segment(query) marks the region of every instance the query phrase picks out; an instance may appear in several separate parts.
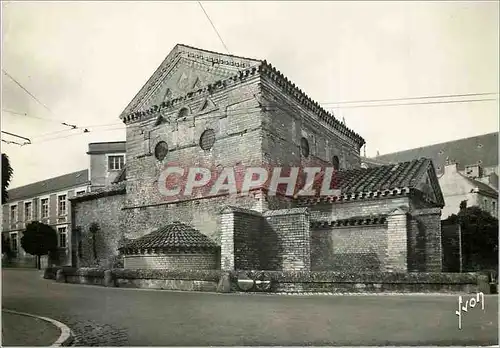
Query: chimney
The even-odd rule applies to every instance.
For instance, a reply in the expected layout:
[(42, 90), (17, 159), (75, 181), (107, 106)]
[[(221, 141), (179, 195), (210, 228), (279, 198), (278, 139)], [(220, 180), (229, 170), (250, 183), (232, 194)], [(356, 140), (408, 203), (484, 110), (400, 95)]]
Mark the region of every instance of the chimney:
[(445, 164), (444, 173), (445, 174), (450, 174), (457, 173), (458, 171), (458, 163), (448, 160), (447, 160)]
[(478, 164), (473, 164), (475, 165), (470, 165), (465, 167), (465, 173), (468, 177), (476, 179), (479, 178), (483, 177), (483, 172), (482, 167)]

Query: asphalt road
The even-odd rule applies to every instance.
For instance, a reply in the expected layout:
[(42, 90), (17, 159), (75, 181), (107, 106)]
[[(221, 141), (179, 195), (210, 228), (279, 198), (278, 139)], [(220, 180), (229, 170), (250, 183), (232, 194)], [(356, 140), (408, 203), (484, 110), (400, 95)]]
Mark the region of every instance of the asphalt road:
[(458, 319), (454, 312), (458, 307), (457, 296), (430, 295), (374, 296), (297, 296), (195, 293), (108, 288), (56, 283), (51, 280), (44, 280), (37, 270), (3, 269), (2, 274), (2, 304), (4, 308), (50, 317), (65, 323), (73, 330), (77, 337), (77, 345), (193, 346), (222, 345), (456, 345), (498, 345), (498, 296), (485, 296), (485, 312), (477, 307), (470, 309), (463, 317), (462, 331), (458, 329)]

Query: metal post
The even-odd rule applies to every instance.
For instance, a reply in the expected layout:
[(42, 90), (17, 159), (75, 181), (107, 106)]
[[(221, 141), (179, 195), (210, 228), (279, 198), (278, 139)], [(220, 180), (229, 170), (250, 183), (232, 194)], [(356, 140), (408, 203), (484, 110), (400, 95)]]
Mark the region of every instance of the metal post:
[(459, 242), (459, 272), (462, 273), (462, 233), (461, 224), (459, 220), (458, 226)]

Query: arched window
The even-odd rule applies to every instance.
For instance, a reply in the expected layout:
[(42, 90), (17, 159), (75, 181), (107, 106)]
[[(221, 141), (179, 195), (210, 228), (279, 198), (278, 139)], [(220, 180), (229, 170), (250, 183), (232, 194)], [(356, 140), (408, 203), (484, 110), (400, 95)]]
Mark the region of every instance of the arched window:
[(333, 156), (332, 163), (335, 170), (339, 170), (340, 168), (340, 164), (338, 156)]
[(305, 157), (307, 158), (308, 157), (310, 153), (309, 144), (307, 139), (303, 137), (304, 138), (301, 138), (300, 146), (301, 148), (301, 154)]

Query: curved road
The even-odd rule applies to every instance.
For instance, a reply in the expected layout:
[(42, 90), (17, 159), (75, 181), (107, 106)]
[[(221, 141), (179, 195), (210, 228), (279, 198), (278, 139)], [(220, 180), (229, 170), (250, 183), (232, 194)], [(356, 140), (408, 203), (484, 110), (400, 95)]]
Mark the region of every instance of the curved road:
[(52, 280), (43, 280), (40, 272), (35, 270), (3, 269), (2, 274), (2, 303), (4, 308), (50, 317), (66, 323), (76, 335), (76, 345), (103, 346), (131, 345), (140, 346), (277, 345), (498, 345), (498, 296), (485, 296), (485, 312), (477, 307), (468, 311), (463, 317), (463, 329), (458, 331), (458, 321), (454, 311), (458, 308), (457, 296), (446, 295), (384, 296), (295, 296), (195, 293), (109, 288), (56, 283)]

